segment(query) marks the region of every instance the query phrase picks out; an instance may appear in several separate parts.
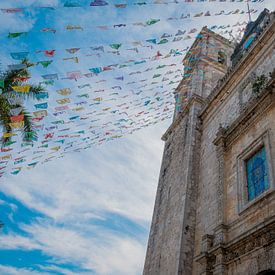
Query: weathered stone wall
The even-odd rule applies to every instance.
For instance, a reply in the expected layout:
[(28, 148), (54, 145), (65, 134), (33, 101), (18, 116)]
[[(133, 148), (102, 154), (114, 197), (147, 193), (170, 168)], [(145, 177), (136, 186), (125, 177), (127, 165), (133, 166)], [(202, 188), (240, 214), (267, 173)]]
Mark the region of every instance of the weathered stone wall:
[[(199, 170), (200, 144), (200, 125), (199, 114), (201, 110), (203, 101), (204, 73), (212, 77), (214, 71), (223, 76), (226, 71), (226, 66), (221, 66), (218, 64), (215, 69), (211, 61), (206, 59), (197, 62), (192, 74), (192, 78), (187, 94), (188, 98), (184, 104), (184, 111), (175, 115), (171, 131), (168, 129), (167, 139), (165, 145), (154, 211), (148, 245), (144, 271), (144, 275), (161, 274), (165, 275), (174, 274), (190, 275), (192, 271), (194, 252), (194, 243), (197, 202), (197, 190)], [(218, 78), (209, 78), (209, 90), (216, 85)], [(228, 45), (225, 43), (224, 47), (226, 52)], [(182, 92), (179, 86), (179, 92)]]
[(186, 166), (187, 158), (186, 160), (185, 150), (187, 145), (188, 125), (189, 116), (186, 116), (174, 130), (173, 134), (171, 134), (165, 144), (165, 146), (156, 199), (154, 212), (148, 246), (144, 270), (144, 274), (176, 274), (176, 273), (180, 250), (180, 242), (182, 229), (183, 207), (185, 203), (186, 181), (185, 182), (186, 172), (182, 167)]
[[(211, 107), (203, 111), (201, 116), (202, 121), (201, 153), (200, 158), (201, 164), (199, 180), (196, 221), (195, 248), (195, 257), (201, 254), (202, 250), (202, 238), (207, 234), (213, 236), (213, 243), (219, 243), (220, 240), (216, 240), (215, 231), (218, 225), (225, 224), (227, 228), (225, 236), (221, 243), (227, 243), (234, 240), (242, 234), (263, 223), (269, 218), (275, 215), (275, 210), (274, 193), (256, 205), (241, 213), (239, 212), (238, 189), (238, 181), (237, 172), (238, 168), (237, 159), (238, 155), (262, 134), (269, 130), (271, 154), (273, 159), (272, 164), (275, 169), (275, 111), (274, 106), (262, 113), (256, 121), (252, 121), (250, 127), (246, 128), (224, 153), (222, 161), (217, 147), (214, 143), (220, 126), (225, 128), (230, 127), (239, 119), (245, 108), (253, 99), (252, 84), (256, 77), (264, 73), (267, 77), (274, 69), (275, 60), (274, 51), (274, 31), (266, 35), (267, 39), (264, 43), (256, 45), (247, 56), (245, 62), (238, 67), (220, 93), (216, 97), (210, 96), (210, 100), (212, 100)], [(256, 274), (255, 270), (252, 272), (251, 266), (255, 261), (254, 257), (258, 258), (261, 253), (259, 249), (252, 258), (247, 257), (247, 259), (228, 266), (228, 274)], [(193, 274), (201, 274), (201, 267), (195, 259), (194, 264)], [(221, 175), (221, 161), (223, 173)], [(225, 273), (213, 273), (216, 274), (227, 274)]]
[[(197, 179), (195, 171), (198, 167), (196, 161), (198, 157), (198, 148), (199, 134), (198, 115), (201, 108), (201, 103), (195, 100), (190, 106), (173, 130), (172, 134), (168, 135), (165, 147), (160, 175), (154, 212), (148, 245), (144, 270), (144, 274), (161, 274), (165, 275), (174, 274), (188, 274), (192, 273), (193, 244), (195, 229), (195, 221), (196, 201)], [(186, 166), (186, 170), (181, 168)]]
[[(202, 49), (203, 56), (194, 69), (194, 76), (190, 81), (190, 89), (181, 88), (188, 98), (184, 104), (184, 110), (176, 115), (172, 124), (164, 136), (166, 140), (147, 252), (144, 270), (144, 275), (164, 275), (175, 274), (188, 275), (192, 274), (231, 275), (255, 274), (266, 269), (274, 268), (274, 245), (273, 241), (275, 208), (274, 189), (268, 192), (254, 203), (244, 204), (243, 199), (240, 195), (240, 185), (244, 184), (240, 175), (239, 156), (261, 137), (268, 143), (269, 153), (272, 159), (271, 165), (275, 168), (275, 125), (274, 88), (262, 89), (256, 93), (253, 84), (257, 78), (263, 74), (268, 77), (273, 70), (275, 61), (274, 48), (274, 25), (266, 31), (236, 66), (229, 71), (217, 89), (212, 90), (218, 79), (226, 70), (212, 58), (205, 56), (206, 53), (215, 54), (212, 50)], [(229, 56), (233, 49), (224, 42), (224, 50)], [(204, 98), (207, 97), (205, 107), (201, 110)], [(221, 43), (220, 38), (216, 38)]]
[(275, 270), (275, 245), (274, 243), (264, 247), (263, 247), (244, 256), (236, 261), (231, 262), (229, 265), (228, 275), (255, 275), (260, 272), (270, 270)]
[(256, 140), (264, 134), (267, 133), (270, 144), (271, 154), (273, 156), (272, 165), (275, 169), (275, 109), (274, 106), (262, 115), (262, 117), (251, 126), (248, 131), (239, 137), (237, 141), (233, 144), (230, 149), (225, 155), (225, 173), (226, 211), (226, 223), (233, 226), (229, 229), (228, 238), (229, 241), (240, 234), (259, 223), (263, 222), (268, 217), (275, 215), (275, 201), (271, 201), (267, 204), (265, 203), (253, 205), (243, 213), (239, 214), (240, 211), (238, 205), (238, 181), (242, 179), (238, 179), (237, 162), (238, 155), (252, 144)]

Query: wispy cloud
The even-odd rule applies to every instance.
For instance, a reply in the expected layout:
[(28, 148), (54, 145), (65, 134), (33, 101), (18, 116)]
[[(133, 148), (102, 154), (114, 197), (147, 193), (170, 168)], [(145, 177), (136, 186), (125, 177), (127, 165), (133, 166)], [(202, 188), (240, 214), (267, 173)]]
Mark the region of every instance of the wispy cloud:
[(82, 268), (98, 274), (140, 274), (142, 267), (149, 224), (152, 214), (153, 200), (155, 193), (159, 167), (161, 159), (163, 144), (159, 139), (168, 123), (164, 123), (161, 127), (155, 127), (141, 131), (129, 137), (86, 152), (80, 155), (74, 154), (67, 158), (36, 169), (36, 173), (26, 171), (19, 181), (16, 177), (2, 183), (2, 190), (8, 195), (14, 197), (28, 207), (43, 214), (45, 218), (41, 217), (29, 224), (22, 222), (18, 224), (25, 236), (19, 236), (11, 231), (0, 238), (3, 249), (18, 249), (27, 250), (38, 249), (51, 256), (58, 262), (72, 262)]
[[(0, 207), (7, 216), (0, 217), (6, 224), (0, 238), (2, 253), (9, 251), (9, 259), (0, 257), (0, 274), (68, 274), (97, 274), (116, 275), (140, 274), (142, 270), (149, 228), (152, 212), (163, 148), (163, 143), (160, 138), (170, 122), (166, 121), (149, 128), (145, 128), (134, 134), (101, 146), (96, 146), (79, 154), (75, 153), (32, 170), (26, 170), (16, 177), (5, 176), (1, 183), (1, 190), (6, 196), (0, 202)], [(151, 29), (134, 29), (110, 33), (109, 40), (130, 41), (157, 36), (165, 32), (173, 32), (193, 26), (199, 29), (206, 24), (216, 24), (216, 18), (205, 18), (200, 21), (173, 22), (165, 21)], [(154, 11), (157, 18), (165, 19), (169, 14), (189, 12), (193, 9), (199, 11), (205, 9), (216, 10), (225, 8), (233, 9), (233, 2), (229, 5), (220, 4), (213, 6), (200, 3), (193, 6), (161, 6)], [(47, 18), (47, 23), (54, 21), (55, 27), (62, 28), (69, 22), (83, 24), (90, 24), (89, 18), (95, 10), (75, 9), (79, 11), (74, 18), (66, 9), (57, 12), (55, 18)], [(143, 20), (153, 17), (152, 10), (139, 8), (139, 15), (134, 9), (121, 16), (113, 9), (107, 14), (100, 10), (94, 18), (99, 24), (109, 17), (120, 21)], [(17, 31), (19, 26), (23, 30), (29, 31), (38, 21), (38, 10), (30, 20), (13, 14), (6, 19), (1, 16), (0, 23), (7, 20), (0, 32)], [(81, 34), (75, 34), (71, 40), (67, 38), (62, 41), (62, 36), (56, 36), (56, 41), (36, 41), (36, 47), (69, 47), (83, 41), (85, 36)], [(4, 8), (29, 5), (56, 5), (58, 1), (21, 1), (1, 1), (0, 6)], [(102, 42), (101, 36), (90, 37), (86, 35), (84, 47), (88, 47), (90, 42)], [(243, 20), (244, 16), (239, 18), (228, 17), (220, 18), (220, 24), (233, 23), (237, 20)], [(88, 68), (97, 62), (88, 59), (81, 63), (82, 68)], [(19, 260), (19, 253), (25, 254), (26, 263)], [(265, 6), (271, 8), (275, 5), (268, 1)], [(98, 84), (91, 82), (95, 89)], [(69, 64), (66, 69), (74, 66)], [(163, 49), (168, 51), (169, 47)], [(53, 68), (59, 70), (58, 66)]]

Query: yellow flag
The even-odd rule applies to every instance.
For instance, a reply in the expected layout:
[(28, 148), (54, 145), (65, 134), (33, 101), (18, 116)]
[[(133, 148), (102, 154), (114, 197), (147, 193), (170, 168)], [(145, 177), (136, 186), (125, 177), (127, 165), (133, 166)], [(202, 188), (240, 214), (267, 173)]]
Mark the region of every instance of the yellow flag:
[(59, 94), (64, 96), (67, 95), (71, 94), (71, 92), (70, 88), (64, 88), (56, 91), (58, 92), (56, 93), (60, 93)]
[(74, 63), (79, 63), (79, 61), (78, 57), (71, 57), (69, 58), (63, 58), (64, 61), (72, 60), (76, 62)]
[(67, 25), (66, 28), (68, 30), (83, 30), (83, 28), (79, 25)]
[(24, 127), (24, 121), (19, 121), (21, 122), (17, 122), (9, 123), (9, 124), (11, 128), (16, 129)]
[(17, 134), (9, 133), (3, 133), (3, 138), (8, 138), (16, 135)]
[(71, 110), (76, 111), (80, 111), (84, 110), (84, 107), (76, 107), (78, 108), (74, 108)]
[(39, 111), (33, 112), (34, 117), (37, 118), (38, 118), (42, 117), (47, 116), (47, 110), (43, 110)]
[(65, 104), (70, 103), (70, 99), (69, 98), (65, 98), (65, 99), (56, 100), (57, 103), (60, 104)]
[(57, 147), (52, 147), (51, 150), (56, 151), (57, 151), (62, 147), (59, 146), (55, 146)]
[(7, 155), (0, 157), (1, 160), (7, 160), (12, 158), (12, 157), (11, 153), (10, 155)]
[(21, 86), (12, 86), (12, 88), (15, 92), (28, 93), (30, 90), (30, 85), (23, 85)]
[(93, 99), (95, 101), (99, 101), (97, 102), (102, 101), (102, 97), (98, 97)]

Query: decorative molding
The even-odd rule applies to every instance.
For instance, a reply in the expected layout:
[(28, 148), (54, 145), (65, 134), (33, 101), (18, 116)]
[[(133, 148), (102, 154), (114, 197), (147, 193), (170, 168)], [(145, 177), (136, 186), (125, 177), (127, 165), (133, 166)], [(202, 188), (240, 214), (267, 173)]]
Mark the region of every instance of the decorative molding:
[(265, 247), (275, 242), (275, 222), (274, 222), (270, 224), (265, 226), (259, 230), (249, 235), (235, 243), (227, 247), (225, 253), (225, 260), (227, 264), (234, 260), (239, 258), (247, 254), (252, 252), (252, 251), (260, 248)]
[(213, 246), (220, 245), (222, 245), (226, 243), (227, 239), (227, 232), (229, 228), (228, 226), (223, 223), (220, 223), (214, 230), (214, 239)]
[[(275, 101), (275, 73), (273, 73), (272, 78), (267, 85), (267, 87), (259, 93), (257, 97), (251, 98), (239, 116), (230, 126), (226, 128), (226, 131), (224, 131), (224, 146), (226, 152), (230, 147), (230, 145), (243, 133), (252, 125), (254, 121), (264, 113), (269, 108), (274, 105)], [(217, 140), (215, 139), (214, 143)]]
[[(227, 268), (230, 263), (234, 261), (239, 260), (244, 256), (248, 255), (253, 252), (261, 248), (267, 249), (273, 245), (275, 240), (275, 219), (274, 217), (268, 220), (270, 221), (257, 226), (253, 229), (236, 239), (227, 244), (222, 244), (216, 245), (207, 251), (203, 252), (199, 255), (194, 258), (196, 262), (200, 263), (202, 271), (201, 275), (202, 274), (212, 274), (214, 275), (227, 274)], [(257, 272), (255, 270), (255, 275)]]
[(267, 42), (274, 34), (275, 22), (275, 12), (271, 13), (271, 18), (270, 22), (266, 25), (261, 33), (259, 33), (245, 54), (234, 67), (229, 68), (227, 72), (223, 78), (218, 81), (217, 85), (206, 99), (205, 104), (200, 114), (200, 117), (204, 118), (212, 104), (221, 94), (225, 89), (226, 86), (232, 86), (232, 83), (236, 82), (237, 74), (241, 69), (246, 67), (251, 61), (254, 56), (259, 53), (262, 48)]
[(223, 138), (220, 138), (219, 141), (220, 141), (217, 146), (216, 148), (216, 152), (218, 163), (218, 180), (216, 186), (216, 195), (218, 212), (217, 215), (218, 224), (223, 223), (224, 221), (224, 178), (225, 180), (224, 171), (225, 164), (224, 157), (224, 145)]
[(245, 105), (243, 101), (243, 92), (249, 84), (251, 84), (255, 81), (256, 77), (256, 76), (255, 72), (253, 72), (247, 77), (246, 78), (240, 86), (238, 90), (239, 97), (240, 109), (241, 113), (244, 109), (244, 105)]

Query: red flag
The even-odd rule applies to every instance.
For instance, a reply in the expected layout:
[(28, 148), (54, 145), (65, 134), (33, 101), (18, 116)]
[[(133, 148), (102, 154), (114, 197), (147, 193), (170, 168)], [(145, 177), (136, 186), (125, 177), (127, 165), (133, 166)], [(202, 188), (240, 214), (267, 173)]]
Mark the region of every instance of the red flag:
[(45, 56), (49, 57), (53, 57), (55, 53), (55, 50), (48, 50), (50, 51), (46, 50), (44, 51), (45, 55)]
[(24, 115), (22, 114), (23, 115), (11, 116), (10, 118), (12, 123), (13, 122), (20, 122), (24, 120)]
[(46, 139), (51, 138), (53, 138), (54, 134), (55, 133), (49, 133), (45, 134), (44, 138)]

